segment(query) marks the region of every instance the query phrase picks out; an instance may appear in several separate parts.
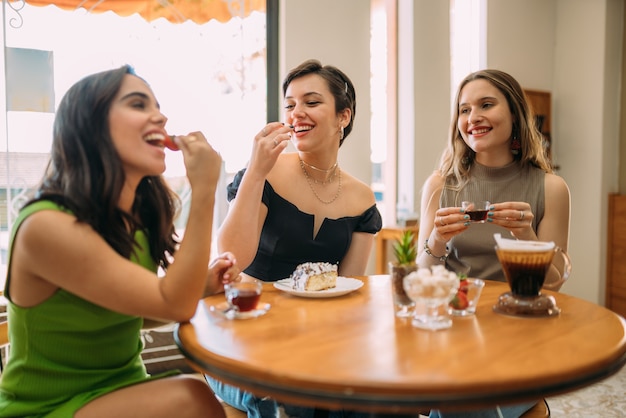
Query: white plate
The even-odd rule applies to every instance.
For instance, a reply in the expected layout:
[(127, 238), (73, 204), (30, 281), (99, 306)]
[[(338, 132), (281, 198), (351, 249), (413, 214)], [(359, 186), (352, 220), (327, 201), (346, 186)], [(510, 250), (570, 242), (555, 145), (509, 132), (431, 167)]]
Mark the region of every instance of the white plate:
[(263, 315), (267, 313), (271, 306), (269, 303), (259, 303), (256, 309), (250, 311), (242, 312), (237, 312), (233, 310), (228, 310), (228, 306), (227, 302), (222, 302), (221, 304), (209, 306), (209, 310), (214, 313), (224, 317), (228, 319), (244, 319), (255, 318)]
[(353, 292), (363, 286), (363, 282), (360, 280), (352, 278), (340, 277), (337, 277), (336, 287), (334, 288), (318, 291), (302, 291), (293, 289), (291, 283), (291, 278), (283, 279), (274, 283), (274, 287), (287, 293), (297, 296), (309, 298), (328, 298), (340, 296)]

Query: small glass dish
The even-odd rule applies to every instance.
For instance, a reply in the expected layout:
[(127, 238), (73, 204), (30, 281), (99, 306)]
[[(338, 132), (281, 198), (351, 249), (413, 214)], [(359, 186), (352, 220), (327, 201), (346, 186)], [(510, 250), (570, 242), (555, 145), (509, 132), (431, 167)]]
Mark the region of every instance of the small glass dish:
[(209, 311), (216, 314), (221, 316), (227, 319), (245, 319), (256, 318), (264, 315), (270, 310), (271, 306), (269, 303), (259, 303), (255, 309), (243, 312), (238, 311), (235, 309), (230, 307), (227, 302), (223, 302), (217, 305), (213, 305), (209, 306)]
[(452, 321), (447, 312), (443, 313), (443, 308), (440, 313), (440, 307), (446, 306), (453, 296), (455, 295), (459, 285), (459, 280), (456, 274), (446, 270), (444, 266), (440, 265), (436, 265), (429, 269), (421, 268), (416, 271), (409, 274), (404, 278), (403, 284), (407, 295), (419, 305), (426, 307), (426, 313), (415, 312), (411, 322), (413, 327), (433, 331), (446, 329), (452, 327)]
[(477, 305), (482, 291), (485, 285), (483, 280), (475, 278), (467, 278), (461, 280), (456, 294), (448, 304), (448, 313), (453, 316), (470, 316), (475, 314)]

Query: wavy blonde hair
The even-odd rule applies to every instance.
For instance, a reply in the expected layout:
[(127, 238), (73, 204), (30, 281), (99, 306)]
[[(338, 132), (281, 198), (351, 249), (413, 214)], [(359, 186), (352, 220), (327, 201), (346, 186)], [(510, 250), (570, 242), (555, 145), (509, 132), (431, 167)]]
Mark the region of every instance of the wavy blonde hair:
[(502, 71), (493, 69), (485, 69), (470, 74), (461, 81), (456, 94), (454, 108), (454, 115), (451, 121), (448, 142), (440, 160), (439, 169), (440, 174), (448, 179), (453, 179), (452, 184), (458, 189), (462, 188), (469, 179), (469, 173), (475, 159), (475, 152), (465, 143), (457, 126), (459, 117), (459, 102), (462, 89), (471, 81), (482, 79), (487, 81), (499, 90), (505, 97), (513, 117), (511, 139), (516, 138), (520, 141), (521, 147), (514, 159), (525, 165), (529, 164), (537, 167), (548, 173), (553, 173), (553, 168), (547, 157), (543, 136), (537, 128), (534, 114), (529, 105), (528, 99), (520, 85), (511, 75)]

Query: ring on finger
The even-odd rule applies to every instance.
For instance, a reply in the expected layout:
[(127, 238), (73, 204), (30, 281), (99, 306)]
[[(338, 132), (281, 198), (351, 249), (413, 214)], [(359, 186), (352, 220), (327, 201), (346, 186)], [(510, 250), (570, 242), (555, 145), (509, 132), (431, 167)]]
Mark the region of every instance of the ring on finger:
[(448, 225), (444, 223), (442, 218), (440, 215), (439, 220), (439, 222), (442, 227)]
[(524, 211), (520, 211), (520, 215), (519, 219), (520, 221), (524, 219), (525, 215), (525, 212)]
[(278, 146), (278, 141), (277, 143), (276, 139), (273, 139), (274, 147)]

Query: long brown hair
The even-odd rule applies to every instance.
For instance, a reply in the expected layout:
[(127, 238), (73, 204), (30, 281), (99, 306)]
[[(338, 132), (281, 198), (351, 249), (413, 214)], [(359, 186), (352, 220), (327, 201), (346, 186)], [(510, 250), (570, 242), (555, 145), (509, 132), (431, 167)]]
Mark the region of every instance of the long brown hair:
[(62, 98), (54, 120), (51, 158), (36, 196), (25, 205), (41, 200), (50, 200), (70, 210), (78, 221), (89, 224), (121, 255), (128, 258), (132, 253), (134, 245), (134, 233), (129, 233), (126, 225), (130, 225), (131, 231), (142, 230), (147, 233), (152, 257), (158, 265), (165, 267), (169, 265), (167, 254), (173, 254), (177, 241), (173, 221), (180, 204), (178, 197), (167, 185), (161, 176), (150, 176), (142, 179), (136, 191), (136, 198), (130, 214), (118, 209), (118, 203), (125, 180), (125, 176), (121, 160), (111, 139), (109, 125), (109, 113), (112, 103), (120, 88), (126, 74), (135, 75), (133, 68), (127, 65), (119, 68), (90, 75), (75, 83)]
[(513, 117), (511, 139), (515, 138), (519, 140), (521, 147), (514, 159), (520, 161), (522, 165), (530, 164), (550, 173), (554, 171), (547, 157), (542, 135), (536, 127), (535, 116), (530, 108), (528, 100), (519, 83), (509, 74), (499, 70), (491, 69), (485, 69), (470, 74), (461, 81), (457, 91), (453, 110), (454, 114), (451, 121), (447, 146), (442, 155), (439, 167), (440, 174), (447, 178), (452, 177), (456, 186), (460, 188), (467, 182), (470, 170), (475, 158), (475, 153), (464, 141), (458, 128), (459, 110), (459, 102), (462, 89), (471, 81), (482, 79), (488, 81), (502, 93), (506, 99)]

